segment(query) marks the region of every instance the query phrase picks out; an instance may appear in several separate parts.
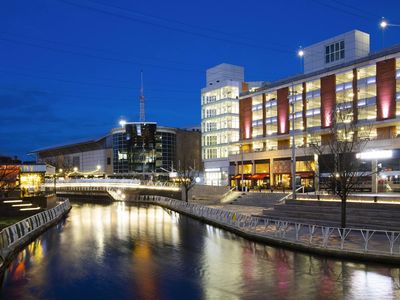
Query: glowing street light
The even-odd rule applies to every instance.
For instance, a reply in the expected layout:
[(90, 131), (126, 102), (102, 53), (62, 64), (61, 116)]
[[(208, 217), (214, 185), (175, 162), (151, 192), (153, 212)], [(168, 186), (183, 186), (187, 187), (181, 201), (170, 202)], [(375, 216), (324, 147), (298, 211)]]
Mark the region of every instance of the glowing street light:
[(303, 58), (305, 54), (304, 49), (303, 51), (302, 47), (299, 47), (299, 48), (297, 52), (297, 56), (299, 57), (300, 65), (300, 71), (303, 72)]
[(381, 28), (384, 29), (388, 26), (388, 24), (386, 20), (382, 19), (382, 20), (379, 25), (380, 25)]
[(101, 168), (100, 164), (99, 166), (98, 164), (96, 167), (97, 170), (100, 170)]
[(62, 173), (63, 171), (63, 169), (61, 167), (59, 170), (59, 173)]
[(119, 125), (122, 127), (124, 127), (126, 125), (127, 121), (122, 119), (122, 120), (119, 121)]
[(73, 169), (74, 172), (77, 172), (78, 170), (77, 166), (76, 168), (75, 166)]
[(400, 24), (394, 24), (390, 23), (382, 17), (381, 22), (380, 21), (379, 25), (382, 30), (382, 47), (384, 47), (384, 32), (386, 28), (391, 27), (400, 27)]

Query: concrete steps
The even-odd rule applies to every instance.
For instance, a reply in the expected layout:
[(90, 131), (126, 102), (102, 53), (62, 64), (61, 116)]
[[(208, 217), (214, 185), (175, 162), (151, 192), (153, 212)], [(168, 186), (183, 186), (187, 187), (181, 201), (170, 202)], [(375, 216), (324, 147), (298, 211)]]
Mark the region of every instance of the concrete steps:
[(261, 207), (265, 207), (267, 208), (272, 207), (282, 198), (287, 195), (283, 193), (276, 193), (252, 192), (248, 192), (246, 193), (241, 193), (237, 198), (230, 202), (230, 204), (235, 205), (254, 206)]
[[(268, 218), (293, 221), (312, 224), (334, 226), (339, 226), (341, 215), (341, 207), (340, 202), (328, 201), (313, 201), (287, 200), (285, 204), (274, 205), (272, 209), (264, 210), (262, 214)], [(347, 227), (368, 228), (390, 230), (400, 230), (400, 205), (392, 204), (368, 203), (347, 203)]]

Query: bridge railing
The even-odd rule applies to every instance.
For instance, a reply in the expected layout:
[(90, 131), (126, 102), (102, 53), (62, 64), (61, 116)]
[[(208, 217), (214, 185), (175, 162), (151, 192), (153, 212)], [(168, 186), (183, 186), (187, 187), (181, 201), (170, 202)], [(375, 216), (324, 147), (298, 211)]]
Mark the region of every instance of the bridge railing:
[(22, 220), (12, 225), (7, 227), (0, 231), (0, 253), (4, 252), (3, 251), (28, 235), (32, 232), (44, 226), (55, 219), (62, 215), (71, 208), (70, 203), (68, 199), (64, 199), (64, 201), (58, 205), (51, 209), (44, 211)]
[(106, 180), (81, 180), (67, 181), (61, 180), (56, 182), (56, 184), (52, 181), (47, 181), (41, 186), (44, 188), (54, 189), (55, 186), (57, 190), (58, 189), (65, 189), (73, 191), (106, 191), (111, 188), (114, 189), (149, 189), (168, 190), (172, 190), (176, 191), (180, 190), (179, 185), (174, 184), (148, 181), (138, 182), (130, 180), (126, 181), (114, 180), (110, 181)]
[(276, 240), (281, 240), (300, 245), (317, 248), (362, 254), (369, 253), (367, 254), (387, 255), (400, 257), (400, 231), (377, 230), (362, 228), (343, 228), (332, 226), (323, 226), (283, 220), (273, 219), (238, 213), (219, 208), (214, 208), (194, 203), (189, 203), (178, 200), (160, 196), (139, 196), (139, 201), (159, 204), (181, 212), (185, 212), (250, 234)]

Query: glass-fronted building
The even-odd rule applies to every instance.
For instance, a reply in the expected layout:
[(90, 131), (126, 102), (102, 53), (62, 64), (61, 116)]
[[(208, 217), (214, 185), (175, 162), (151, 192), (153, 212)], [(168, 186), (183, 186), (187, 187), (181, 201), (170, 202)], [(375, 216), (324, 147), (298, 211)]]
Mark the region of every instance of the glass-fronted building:
[(113, 157), (114, 175), (130, 176), (143, 175), (147, 177), (156, 174), (165, 174), (176, 171), (184, 164), (184, 160), (190, 161), (190, 167), (197, 170), (203, 169), (200, 162), (200, 132), (195, 130), (187, 130), (163, 126), (159, 126), (153, 122), (128, 122), (123, 127), (112, 130), (113, 144)]

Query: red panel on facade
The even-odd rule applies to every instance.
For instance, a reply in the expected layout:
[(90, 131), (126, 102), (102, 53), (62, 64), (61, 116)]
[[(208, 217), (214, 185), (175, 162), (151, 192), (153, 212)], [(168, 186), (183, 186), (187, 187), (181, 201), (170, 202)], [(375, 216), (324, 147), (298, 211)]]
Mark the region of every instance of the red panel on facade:
[(321, 128), (327, 128), (332, 126), (333, 122), (334, 111), (336, 103), (336, 78), (334, 74), (321, 78)]
[(396, 92), (396, 69), (395, 58), (394, 58), (378, 62), (376, 66), (376, 76), (377, 98), (377, 121), (382, 120), (395, 118), (396, 114), (396, 102), (395, 98)]
[(289, 100), (288, 102), (289, 90), (287, 86), (286, 88), (278, 89), (277, 92), (277, 108), (278, 134), (288, 134), (289, 132)]
[(252, 135), (252, 98), (246, 98), (239, 101), (239, 109), (240, 135), (240, 139), (242, 140), (246, 139), (250, 139)]

